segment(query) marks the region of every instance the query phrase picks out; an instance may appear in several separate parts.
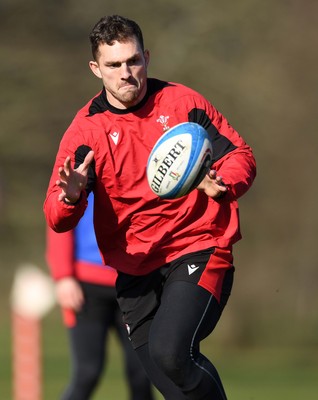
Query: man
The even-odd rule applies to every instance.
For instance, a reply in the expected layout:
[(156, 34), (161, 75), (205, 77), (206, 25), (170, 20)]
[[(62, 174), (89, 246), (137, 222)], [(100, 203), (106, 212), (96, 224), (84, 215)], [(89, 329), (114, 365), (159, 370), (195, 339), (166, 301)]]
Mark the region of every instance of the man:
[[(132, 342), (151, 380), (167, 400), (192, 399), (227, 399), (220, 378), (213, 364), (200, 353), (200, 342), (213, 331), (230, 294), (234, 274), (232, 246), (240, 237), (237, 199), (250, 188), (256, 173), (255, 161), (251, 149), (218, 111), (200, 94), (182, 85), (148, 78), (147, 71), (150, 55), (144, 48), (142, 32), (135, 22), (116, 15), (102, 18), (91, 31), (90, 38), (94, 60), (89, 63), (91, 70), (103, 83), (103, 90), (84, 107), (78, 113), (62, 139), (49, 185), (44, 210), (49, 226), (59, 233), (76, 227), (86, 207), (87, 192), (93, 191), (95, 196), (94, 222), (97, 240), (104, 262), (117, 270), (118, 276), (116, 283), (117, 297)], [(199, 123), (207, 130), (213, 142), (214, 156), (212, 168), (197, 188), (189, 194), (178, 199), (162, 200), (152, 193), (146, 180), (146, 165), (149, 154), (157, 139), (169, 128), (186, 121)]]
[(110, 330), (114, 329), (124, 352), (125, 368), (128, 386), (129, 400), (153, 400), (150, 382), (129, 340), (116, 299), (115, 284), (117, 274), (115, 270), (108, 266), (103, 266), (97, 244), (93, 224), (93, 193), (88, 197), (88, 206), (84, 215), (75, 229), (67, 232), (58, 234), (51, 229), (47, 228), (47, 240), (46, 255), (51, 274), (56, 283), (57, 300), (62, 308), (64, 324), (68, 330), (70, 346), (72, 367), (72, 375), (70, 383), (61, 398), (65, 400), (88, 400), (92, 395), (98, 384), (104, 368), (105, 358), (105, 346)]

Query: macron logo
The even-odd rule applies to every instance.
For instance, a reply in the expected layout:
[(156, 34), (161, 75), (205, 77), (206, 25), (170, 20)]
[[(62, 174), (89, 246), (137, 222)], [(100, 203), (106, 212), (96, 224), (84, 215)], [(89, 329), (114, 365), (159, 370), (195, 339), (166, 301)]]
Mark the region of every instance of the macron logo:
[(199, 269), (199, 267), (193, 264), (189, 265), (188, 263), (188, 271), (189, 275), (190, 275), (195, 272), (195, 271)]
[(109, 135), (113, 141), (115, 145), (117, 145), (119, 138), (119, 133), (117, 132), (112, 132), (114, 133), (110, 133), (110, 135)]

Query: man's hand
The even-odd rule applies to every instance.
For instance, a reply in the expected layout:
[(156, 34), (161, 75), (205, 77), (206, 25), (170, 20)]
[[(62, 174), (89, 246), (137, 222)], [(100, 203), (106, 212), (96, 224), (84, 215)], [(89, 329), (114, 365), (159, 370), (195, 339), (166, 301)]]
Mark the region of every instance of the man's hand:
[(210, 198), (216, 199), (221, 196), (227, 192), (227, 188), (223, 181), (222, 177), (217, 175), (217, 172), (214, 170), (210, 170), (206, 175), (199, 185), (198, 184), (197, 189), (205, 192), (207, 196), (212, 197)]
[(84, 302), (84, 298), (82, 290), (77, 280), (72, 277), (66, 277), (59, 280), (56, 284), (56, 290), (57, 298), (59, 305), (63, 308), (71, 309), (75, 311), (79, 311), (81, 309)]
[(87, 176), (90, 163), (93, 161), (94, 156), (94, 152), (90, 151), (86, 156), (83, 163), (79, 165), (77, 169), (73, 169), (71, 166), (71, 161), (70, 157), (67, 157), (62, 168), (61, 166), (58, 171), (59, 177), (55, 184), (60, 187), (62, 190), (58, 198), (61, 201), (65, 201), (68, 203), (76, 203), (80, 196), (82, 190), (86, 187), (87, 181)]

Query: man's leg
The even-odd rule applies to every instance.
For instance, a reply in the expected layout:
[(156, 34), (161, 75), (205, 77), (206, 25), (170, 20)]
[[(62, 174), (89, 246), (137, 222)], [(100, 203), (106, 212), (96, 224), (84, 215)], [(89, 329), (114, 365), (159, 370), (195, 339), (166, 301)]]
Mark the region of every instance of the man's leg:
[(113, 323), (114, 288), (86, 283), (80, 282), (85, 296), (85, 302), (83, 308), (75, 315), (76, 321), (75, 325), (69, 329), (69, 337), (72, 360), (72, 379), (68, 388), (61, 399), (65, 400), (88, 400), (96, 388), (103, 370), (107, 351), (106, 341), (108, 332)]
[(128, 337), (128, 334), (123, 322), (122, 318), (122, 314), (119, 308), (116, 300), (115, 299), (116, 306), (114, 303), (115, 313), (115, 328), (122, 346), (124, 357), (125, 365), (125, 369), (130, 395), (130, 400), (153, 400), (154, 398), (152, 389), (150, 381), (141, 362), (134, 349)]
[(80, 319), (77, 323), (75, 327), (69, 329), (69, 337), (72, 361), (72, 378), (70, 383), (62, 398), (64, 400), (87, 400), (91, 395), (96, 387), (102, 371), (103, 370), (105, 341), (106, 323), (103, 321), (95, 321), (83, 319)]
[(151, 358), (149, 354), (148, 343), (147, 343), (135, 349), (150, 379), (154, 385), (160, 392), (163, 396), (165, 400), (186, 400), (188, 399), (182, 392), (164, 373), (154, 362)]
[(150, 356), (159, 369), (179, 387), (187, 399), (214, 400), (225, 400), (226, 396), (219, 376), (216, 369), (210, 361), (199, 352), (200, 341), (206, 337), (212, 332), (218, 321), (222, 312), (222, 308), (210, 292), (195, 284), (182, 281), (173, 281), (165, 287), (162, 294), (160, 307), (157, 311), (152, 323), (149, 335), (149, 348)]
[[(230, 268), (225, 274), (220, 273), (221, 297), (220, 305), (210, 292), (197, 285), (201, 274), (194, 278), (194, 274), (188, 274), (187, 268), (179, 268), (180, 263), (176, 262), (172, 269), (168, 265), (146, 276), (136, 277), (120, 273), (117, 282), (118, 300), (125, 318), (125, 323), (129, 325), (130, 336), (134, 346), (152, 382), (164, 396), (165, 400), (198, 399), (203, 400), (208, 399), (225, 400), (225, 396), (221, 381), (215, 368), (199, 351), (199, 344), (201, 340), (212, 332), (220, 316), (230, 294), (232, 285), (234, 268)], [(206, 251), (196, 255), (195, 264), (200, 266), (204, 270), (213, 251)]]

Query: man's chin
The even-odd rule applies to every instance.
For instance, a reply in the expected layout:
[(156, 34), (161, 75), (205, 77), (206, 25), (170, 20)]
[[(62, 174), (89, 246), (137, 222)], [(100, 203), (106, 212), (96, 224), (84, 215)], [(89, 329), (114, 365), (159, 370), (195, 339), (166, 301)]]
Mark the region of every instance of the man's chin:
[(139, 101), (138, 99), (139, 93), (136, 92), (138, 91), (130, 91), (132, 92), (128, 92), (123, 96), (121, 96), (119, 100), (124, 104), (129, 106), (137, 104)]

